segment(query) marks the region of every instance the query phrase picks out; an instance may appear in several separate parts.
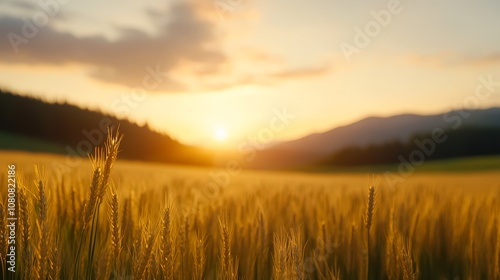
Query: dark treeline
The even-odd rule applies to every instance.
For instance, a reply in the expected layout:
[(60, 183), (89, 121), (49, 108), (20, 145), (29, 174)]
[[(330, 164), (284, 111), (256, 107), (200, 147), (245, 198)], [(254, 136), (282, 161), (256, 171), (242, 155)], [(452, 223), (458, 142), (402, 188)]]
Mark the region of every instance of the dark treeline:
[(140, 126), (127, 120), (122, 120), (112, 116), (97, 112), (84, 109), (68, 104), (49, 103), (33, 98), (19, 96), (0, 89), (0, 132), (32, 138), (34, 141), (39, 140), (60, 146), (64, 152), (73, 155), (86, 156), (90, 149), (101, 144), (107, 132), (107, 126), (118, 128), (125, 136), (121, 146), (120, 158), (186, 164), (211, 164), (208, 152), (197, 148), (184, 145), (166, 135), (151, 130), (146, 126)]
[(406, 161), (414, 151), (420, 151), (424, 155), (426, 160), (432, 160), (452, 158), (474, 156), (495, 155), (500, 154), (500, 128), (465, 127), (459, 129), (446, 131), (443, 135), (444, 142), (438, 143), (434, 141), (431, 134), (424, 134), (416, 135), (406, 142), (394, 141), (376, 145), (371, 145), (364, 147), (360, 147), (354, 146), (345, 148), (337, 152), (319, 163), (322, 165), (347, 166), (354, 166), (399, 163), (401, 155)]

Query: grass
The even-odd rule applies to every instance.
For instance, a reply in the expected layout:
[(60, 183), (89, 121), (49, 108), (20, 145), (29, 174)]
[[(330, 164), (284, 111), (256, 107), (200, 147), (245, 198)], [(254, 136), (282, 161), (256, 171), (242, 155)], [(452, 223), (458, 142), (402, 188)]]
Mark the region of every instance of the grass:
[[(118, 147), (100, 151), (92, 160), (65, 174), (57, 174), (50, 169), (51, 164), (64, 158), (10, 153), (0, 156), (0, 178), (5, 181), (8, 164), (14, 156), (17, 162), (19, 214), (17, 237), (17, 270), (14, 279), (312, 279), (498, 279), (500, 272), (498, 261), (500, 257), (499, 192), (498, 172), (432, 173), (417, 172), (395, 187), (389, 186), (383, 179), (374, 185), (361, 173), (340, 174), (267, 172), (246, 172), (230, 177), (230, 184), (218, 190), (207, 188), (212, 181), (211, 173), (224, 171), (201, 168), (190, 168), (140, 163), (114, 161)], [(0, 229), (0, 254), (3, 279), (6, 279), (6, 230)], [(7, 189), (2, 187), (0, 200), (3, 205), (0, 222), (5, 224)], [(33, 161), (47, 167), (44, 172), (35, 172)], [(112, 138), (107, 146), (119, 144), (118, 138)]]

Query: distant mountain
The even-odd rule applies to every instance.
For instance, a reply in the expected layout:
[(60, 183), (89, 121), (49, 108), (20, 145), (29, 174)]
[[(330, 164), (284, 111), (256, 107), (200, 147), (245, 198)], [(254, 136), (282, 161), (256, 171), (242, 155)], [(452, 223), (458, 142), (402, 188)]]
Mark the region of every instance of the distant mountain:
[(470, 111), (452, 111), (436, 115), (426, 115), (406, 114), (387, 117), (370, 117), (346, 126), (338, 127), (323, 133), (314, 134), (295, 140), (282, 143), (260, 152), (249, 166), (257, 168), (278, 168), (295, 167), (315, 163), (347, 147), (365, 147), (369, 145), (379, 145), (393, 141), (407, 142), (413, 135), (430, 133), (433, 129), (438, 128), (445, 130), (450, 130), (468, 127), (500, 128), (500, 108), (485, 109)]
[[(475, 157), (495, 155), (500, 155), (500, 128), (482, 127), (465, 127), (455, 130), (451, 129), (443, 132), (439, 138), (435, 138), (432, 133), (416, 135), (407, 141), (392, 141), (381, 144), (372, 144), (364, 147), (350, 146), (337, 151), (332, 155), (325, 156), (317, 165), (335, 167), (360, 166), (401, 163), (405, 161), (434, 160), (469, 157)], [(438, 139), (437, 143), (434, 139)]]
[(80, 108), (69, 104), (48, 103), (38, 99), (20, 96), (12, 93), (0, 90), (0, 149), (10, 149), (60, 153), (72, 156), (86, 156), (94, 147), (102, 144), (107, 132), (107, 127), (118, 127), (125, 136), (121, 145), (120, 158), (136, 160), (142, 160), (181, 164), (209, 165), (212, 161), (208, 152), (198, 148), (184, 145), (166, 135), (153, 131), (146, 126), (140, 126), (127, 120), (118, 119), (113, 116)]

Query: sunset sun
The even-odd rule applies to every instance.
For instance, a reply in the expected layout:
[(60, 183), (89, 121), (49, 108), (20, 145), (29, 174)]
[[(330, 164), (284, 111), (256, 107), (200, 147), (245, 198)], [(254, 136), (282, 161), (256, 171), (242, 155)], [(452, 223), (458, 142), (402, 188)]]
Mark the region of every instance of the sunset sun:
[(223, 127), (216, 127), (214, 131), (214, 136), (215, 140), (219, 141), (219, 142), (223, 141), (227, 139), (227, 132), (225, 128)]

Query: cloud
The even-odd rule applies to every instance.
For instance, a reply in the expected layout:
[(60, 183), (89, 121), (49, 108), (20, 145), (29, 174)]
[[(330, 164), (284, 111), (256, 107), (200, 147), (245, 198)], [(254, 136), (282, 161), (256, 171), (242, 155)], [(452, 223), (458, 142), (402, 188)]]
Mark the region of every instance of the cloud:
[(36, 4), (32, 2), (28, 1), (17, 0), (15, 1), (10, 1), (0, 2), (0, 6), (8, 7), (12, 7), (12, 8), (24, 11), (30, 11), (30, 12), (34, 11), (38, 8)]
[[(217, 66), (225, 63), (227, 58), (216, 46), (216, 37), (212, 23), (197, 16), (195, 8), (186, 2), (180, 2), (173, 5), (170, 10), (171, 18), (159, 28), (158, 35), (152, 36), (143, 31), (129, 28), (119, 30), (122, 35), (117, 41), (110, 41), (101, 36), (95, 36), (79, 38), (69, 33), (59, 32), (49, 25), (38, 29), (37, 34), (26, 43), (19, 46), (20, 51), (16, 54), (9, 40), (0, 40), (0, 60), (7, 63), (42, 64), (67, 64), (72, 63), (83, 64), (91, 67), (91, 77), (106, 82), (128, 86), (136, 86), (141, 85), (143, 78), (147, 74), (146, 67), (155, 67), (160, 66), (162, 72), (169, 73), (173, 71), (183, 62), (190, 62), (217, 72)], [(22, 35), (22, 29), (26, 22), (19, 18), (5, 16), (0, 19), (0, 35), (4, 38), (11, 32)], [(188, 90), (187, 86), (170, 80), (167, 75), (164, 82), (154, 90), (167, 92)]]
[[(171, 5), (167, 14), (149, 8), (144, 11), (158, 28), (153, 34), (130, 27), (115, 27), (121, 37), (112, 41), (104, 36), (93, 36), (79, 37), (71, 33), (59, 31), (52, 26), (50, 20), (47, 26), (35, 27), (37, 31), (30, 30), (35, 36), (25, 36), (26, 26), (33, 25), (30, 17), (19, 18), (8, 16), (0, 16), (0, 37), (5, 38), (14, 33), (25, 38), (25, 42), (18, 44), (19, 52), (15, 52), (10, 39), (0, 41), (0, 59), (2, 63), (34, 65), (55, 65), (63, 67), (70, 64), (82, 65), (88, 68), (88, 75), (97, 81), (129, 87), (143, 86), (143, 80), (153, 71), (157, 77), (161, 74), (161, 82), (147, 90), (165, 93), (177, 93), (199, 91), (217, 91), (243, 85), (269, 85), (294, 79), (309, 78), (323, 75), (329, 71), (328, 67), (306, 66), (290, 70), (286, 63), (286, 59), (282, 56), (271, 54), (260, 48), (249, 48), (237, 50), (230, 55), (224, 47), (224, 41), (217, 29), (219, 23), (211, 10), (203, 5), (196, 5), (188, 1), (181, 1)], [(247, 67), (260, 70), (254, 73), (248, 72)], [(239, 64), (241, 59), (248, 63)]]
[(500, 64), (500, 52), (495, 52), (497, 53), (492, 53), (478, 56), (470, 57), (466, 57), (461, 61), (465, 64), (477, 66), (481, 66), (492, 65)]

